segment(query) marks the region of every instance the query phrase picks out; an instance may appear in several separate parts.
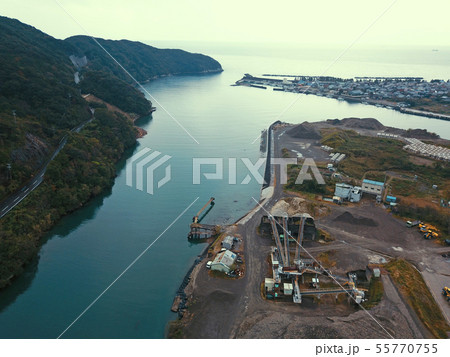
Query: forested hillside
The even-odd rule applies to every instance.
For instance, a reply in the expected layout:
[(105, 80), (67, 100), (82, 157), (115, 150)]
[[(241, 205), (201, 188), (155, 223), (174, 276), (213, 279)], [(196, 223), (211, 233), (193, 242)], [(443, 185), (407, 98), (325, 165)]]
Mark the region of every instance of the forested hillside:
[[(144, 82), (155, 77), (167, 75), (184, 74), (191, 74), (221, 72), (222, 68), (219, 62), (208, 56), (200, 54), (194, 54), (178, 49), (160, 49), (137, 42), (125, 40), (116, 41), (100, 39), (96, 40), (139, 82)], [(75, 54), (80, 57), (85, 56), (90, 60), (89, 68), (93, 70), (105, 70), (128, 82), (132, 81), (126, 74), (111, 58), (104, 50), (89, 37), (85, 36), (75, 36), (64, 40), (78, 50)]]
[[(0, 220), (0, 288), (10, 283), (12, 278), (21, 273), (25, 264), (36, 255), (40, 245), (40, 238), (63, 216), (81, 207), (90, 199), (112, 185), (116, 174), (115, 164), (122, 156), (125, 150), (133, 147), (136, 142), (137, 130), (123, 112), (132, 114), (133, 118), (151, 113), (152, 105), (135, 85), (92, 39), (80, 36), (64, 40), (58, 40), (30, 26), (9, 18), (0, 17), (0, 203), (30, 180), (50, 157), (64, 136), (68, 135), (68, 142), (48, 167), (43, 183)], [(159, 50), (142, 44), (125, 41), (101, 41), (138, 79), (143, 81), (159, 75), (197, 73), (221, 71), (220, 64), (208, 57), (177, 50)], [(119, 113), (102, 104), (88, 103), (81, 94), (90, 93), (124, 111)], [(86, 125), (78, 134), (70, 130), (86, 121)], [(91, 109), (95, 109), (94, 119)]]

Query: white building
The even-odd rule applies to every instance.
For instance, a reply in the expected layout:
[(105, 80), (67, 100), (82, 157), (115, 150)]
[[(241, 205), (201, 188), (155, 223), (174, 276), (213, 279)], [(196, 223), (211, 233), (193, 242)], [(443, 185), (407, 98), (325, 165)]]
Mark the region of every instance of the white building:
[(273, 278), (265, 278), (265, 289), (268, 290), (272, 290), (274, 287), (275, 282)]
[(351, 185), (343, 183), (336, 183), (335, 187), (335, 191), (334, 195), (339, 197), (343, 199), (349, 200), (350, 199), (351, 191), (354, 188)]
[(293, 284), (291, 283), (284, 283), (283, 286), (284, 295), (292, 295), (293, 291)]
[(233, 245), (233, 237), (231, 236), (226, 236), (222, 242), (222, 247), (228, 249), (228, 250), (232, 249)]
[(229, 272), (237, 257), (234, 253), (228, 250), (219, 253), (215, 258), (211, 266), (211, 270), (215, 270), (225, 272), (225, 273)]
[(350, 202), (359, 202), (361, 198), (362, 194), (361, 187), (357, 186), (354, 186), (351, 191), (350, 196)]
[(384, 187), (384, 183), (382, 182), (375, 181), (366, 179), (364, 179), (361, 188), (362, 192), (372, 194), (378, 195), (382, 195)]

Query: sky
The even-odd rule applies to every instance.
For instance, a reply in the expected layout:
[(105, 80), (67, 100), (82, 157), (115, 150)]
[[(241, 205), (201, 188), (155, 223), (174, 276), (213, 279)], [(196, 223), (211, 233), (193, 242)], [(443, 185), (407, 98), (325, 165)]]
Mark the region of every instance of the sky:
[(81, 34), (117, 40), (126, 39), (150, 43), (154, 41), (202, 41), (206, 42), (281, 43), (327, 45), (332, 44), (338, 45), (349, 44), (356, 40), (360, 44), (370, 46), (378, 45), (403, 46), (450, 46), (450, 22), (447, 17), (450, 12), (450, 1), (446, 0), (376, 0), (324, 0), (318, 1), (288, 0), (145, 0), (0, 0), (0, 15), (15, 18), (59, 39)]

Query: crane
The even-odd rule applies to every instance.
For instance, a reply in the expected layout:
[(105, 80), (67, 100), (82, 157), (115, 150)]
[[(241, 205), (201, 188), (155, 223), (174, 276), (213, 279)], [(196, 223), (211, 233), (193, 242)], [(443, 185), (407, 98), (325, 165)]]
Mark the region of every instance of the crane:
[(199, 221), (199, 217), (204, 210), (205, 210), (208, 205), (211, 205), (211, 209), (213, 205), (214, 206), (215, 203), (214, 202), (215, 198), (213, 197), (211, 197), (209, 201), (203, 206), (193, 218), (193, 223), (198, 224), (201, 219)]

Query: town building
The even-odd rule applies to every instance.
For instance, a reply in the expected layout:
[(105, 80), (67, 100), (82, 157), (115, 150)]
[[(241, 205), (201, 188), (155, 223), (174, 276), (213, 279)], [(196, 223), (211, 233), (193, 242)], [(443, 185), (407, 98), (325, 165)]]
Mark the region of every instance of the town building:
[(226, 273), (230, 272), (231, 268), (231, 267), (234, 263), (237, 257), (234, 253), (228, 250), (226, 250), (217, 254), (217, 255), (211, 265), (211, 270), (221, 271)]
[(364, 179), (362, 183), (362, 185), (361, 189), (363, 193), (366, 193), (378, 195), (382, 195), (384, 188), (384, 184), (385, 183), (376, 181), (365, 179)]
[(362, 190), (361, 187), (357, 186), (354, 186), (351, 191), (350, 196), (350, 202), (359, 202), (361, 198), (362, 194)]
[(335, 191), (333, 199), (334, 201), (334, 197), (338, 197), (342, 200), (348, 200), (351, 202), (359, 202), (361, 198), (362, 194), (362, 190), (361, 187), (357, 186), (353, 186), (348, 184), (342, 183), (337, 183), (335, 187)]
[(337, 196), (343, 199), (348, 200), (350, 199), (351, 192), (353, 188), (351, 185), (343, 183), (336, 183), (335, 187), (335, 191), (334, 196)]
[(385, 201), (388, 203), (395, 203), (397, 199), (397, 198), (393, 196), (387, 195)]

